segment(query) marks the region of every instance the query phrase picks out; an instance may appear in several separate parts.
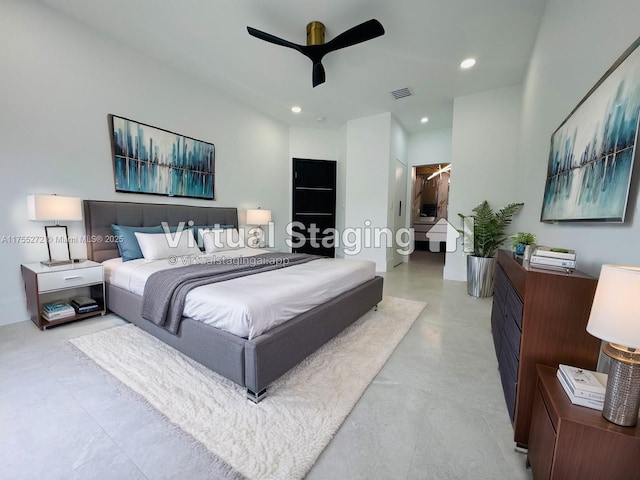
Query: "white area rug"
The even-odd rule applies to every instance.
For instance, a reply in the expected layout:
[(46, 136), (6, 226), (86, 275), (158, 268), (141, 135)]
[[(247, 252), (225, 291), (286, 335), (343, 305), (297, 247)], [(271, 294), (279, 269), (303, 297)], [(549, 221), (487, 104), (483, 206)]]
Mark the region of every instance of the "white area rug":
[(246, 399), (244, 389), (204, 367), (132, 325), (116, 327), (71, 340), (73, 344), (106, 370), (143, 397), (172, 422), (190, 434), (217, 456), (238, 472), (251, 479), (300, 479), (308, 472), (360, 397), (424, 308), (426, 303), (385, 296), (377, 311), (371, 311), (342, 333), (270, 386), (266, 399), (256, 405)]

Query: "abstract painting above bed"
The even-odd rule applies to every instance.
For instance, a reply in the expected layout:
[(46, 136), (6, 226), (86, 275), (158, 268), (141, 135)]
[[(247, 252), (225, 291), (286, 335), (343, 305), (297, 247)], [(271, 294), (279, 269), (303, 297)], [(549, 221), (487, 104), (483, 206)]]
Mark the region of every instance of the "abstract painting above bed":
[(110, 114), (109, 121), (114, 169), (115, 190), (120, 192), (143, 193), (200, 198), (215, 200), (215, 145)]

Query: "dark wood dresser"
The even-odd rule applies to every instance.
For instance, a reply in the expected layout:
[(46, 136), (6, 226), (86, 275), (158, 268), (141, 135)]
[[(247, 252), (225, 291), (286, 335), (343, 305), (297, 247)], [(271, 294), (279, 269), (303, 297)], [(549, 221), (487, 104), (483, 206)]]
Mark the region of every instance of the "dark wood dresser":
[(568, 274), (562, 271), (531, 267), (507, 250), (499, 250), (497, 258), (496, 279), (491, 318), (492, 332), (505, 399), (514, 429), (514, 441), (521, 446), (527, 446), (532, 407), (536, 389), (536, 364), (554, 367), (561, 363), (595, 370), (601, 341), (586, 332), (586, 326), (598, 280), (578, 271)]
[(605, 479), (628, 480), (640, 480), (639, 460), (640, 456), (640, 427), (620, 427), (604, 419), (600, 411), (572, 404), (556, 377), (556, 368), (538, 366), (538, 380), (533, 407), (527, 462), (532, 469), (535, 480), (600, 480)]

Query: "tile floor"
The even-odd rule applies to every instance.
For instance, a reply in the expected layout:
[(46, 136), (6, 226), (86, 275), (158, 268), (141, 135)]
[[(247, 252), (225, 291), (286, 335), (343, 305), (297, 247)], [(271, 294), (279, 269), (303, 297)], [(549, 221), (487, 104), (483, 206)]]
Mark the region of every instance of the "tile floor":
[[(509, 479), (531, 479), (531, 472), (525, 468), (525, 456), (514, 451), (512, 432), (502, 394), (489, 327), (491, 299), (477, 299), (467, 296), (465, 283), (442, 281), (442, 255), (416, 251), (411, 261), (385, 273), (385, 293), (430, 303), (353, 410), (308, 475), (308, 480), (333, 479)], [(212, 463), (212, 456), (184, 433), (168, 424), (155, 412), (100, 369), (71, 350), (66, 339), (125, 323), (111, 314), (40, 332), (30, 321), (0, 327), (0, 479), (215, 479), (219, 476)]]

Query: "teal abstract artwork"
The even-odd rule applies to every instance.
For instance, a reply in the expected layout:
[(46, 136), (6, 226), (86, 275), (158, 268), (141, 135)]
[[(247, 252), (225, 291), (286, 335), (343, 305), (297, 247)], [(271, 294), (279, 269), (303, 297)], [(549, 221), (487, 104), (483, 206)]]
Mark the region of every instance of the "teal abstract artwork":
[(144, 193), (210, 199), (215, 200), (214, 182), (215, 176), (215, 145), (121, 117), (109, 115), (114, 166), (115, 190), (121, 192)]

